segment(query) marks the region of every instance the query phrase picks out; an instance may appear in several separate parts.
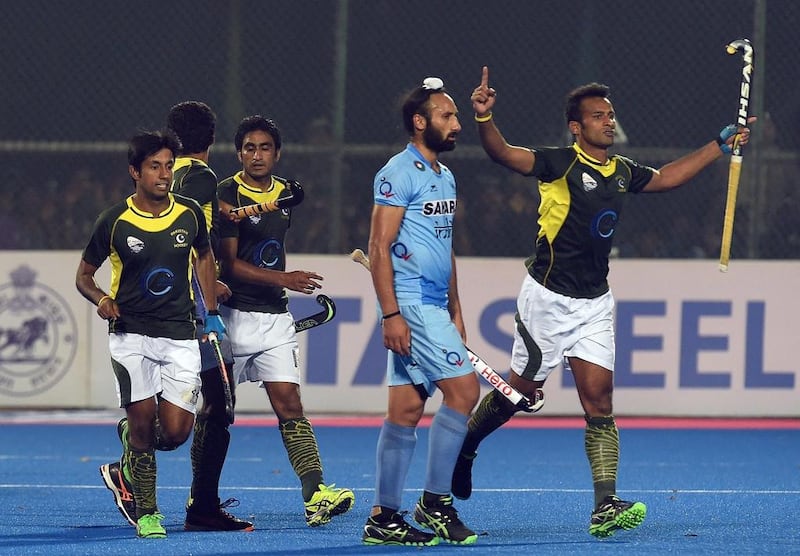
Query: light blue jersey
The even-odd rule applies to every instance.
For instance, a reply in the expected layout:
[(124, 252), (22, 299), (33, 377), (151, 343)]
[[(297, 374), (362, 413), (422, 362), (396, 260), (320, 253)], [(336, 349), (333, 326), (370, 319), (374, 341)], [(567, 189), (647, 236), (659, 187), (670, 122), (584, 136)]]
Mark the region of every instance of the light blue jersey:
[(451, 273), (452, 230), (456, 207), (456, 186), (454, 176), (447, 167), (439, 163), (440, 173), (436, 173), (429, 163), (413, 145), (409, 144), (405, 150), (393, 156), (377, 174), (374, 181), (374, 202), (378, 205), (404, 207), (406, 211), (396, 240), (391, 247), (395, 292), (399, 305), (428, 304), (446, 307)]

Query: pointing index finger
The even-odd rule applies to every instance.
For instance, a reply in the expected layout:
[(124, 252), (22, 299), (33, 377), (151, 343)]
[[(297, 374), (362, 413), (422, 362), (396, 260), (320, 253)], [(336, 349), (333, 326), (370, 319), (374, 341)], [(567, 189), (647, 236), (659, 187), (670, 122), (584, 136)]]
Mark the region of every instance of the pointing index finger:
[(483, 66), (482, 70), (481, 87), (482, 88), (488, 88), (489, 75), (489, 71), (488, 66)]

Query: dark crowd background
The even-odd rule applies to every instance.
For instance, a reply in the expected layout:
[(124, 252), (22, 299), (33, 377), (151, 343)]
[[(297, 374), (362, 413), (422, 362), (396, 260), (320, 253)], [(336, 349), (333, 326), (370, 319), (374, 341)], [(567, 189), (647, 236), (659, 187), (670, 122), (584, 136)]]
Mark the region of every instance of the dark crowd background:
[[(343, 253), (367, 244), (374, 172), (406, 142), (397, 106), (400, 95), (428, 76), (440, 76), (460, 107), (463, 130), (456, 150), (442, 156), (457, 176), (460, 198), (455, 231), (457, 255), (488, 257), (529, 255), (535, 238), (538, 198), (535, 181), (515, 175), (490, 162), (480, 147), (468, 99), (484, 65), (490, 66), (491, 84), (499, 91), (495, 118), (509, 142), (527, 145), (560, 145), (568, 142), (562, 102), (569, 89), (592, 80), (608, 84), (620, 124), (617, 151), (657, 167), (711, 140), (736, 115), (743, 57), (726, 55), (725, 45), (736, 38), (751, 38), (756, 51), (751, 113), (759, 117), (745, 155), (736, 216), (733, 254), (736, 258), (800, 258), (800, 195), (796, 181), (800, 170), (800, 66), (797, 62), (796, 30), (800, 27), (800, 3), (793, 0), (754, 0), (643, 2), (639, 0), (502, 0), (489, 4), (475, 0), (306, 0), (223, 1), (11, 0), (4, 4), (0, 51), (0, 74), (4, 78), (0, 121), (0, 249), (81, 249), (99, 212), (132, 191), (126, 160), (126, 141), (137, 129), (162, 127), (169, 107), (183, 100), (203, 100), (219, 115), (218, 131), (210, 162), (221, 180), (239, 169), (232, 144), (234, 130), (242, 116), (259, 113), (278, 121), (285, 143), (276, 174), (301, 180), (307, 200), (296, 209), (288, 248), (295, 253)], [(621, 257), (715, 258), (719, 253), (728, 170), (726, 157), (679, 190), (664, 195), (631, 195), (616, 234), (616, 254)]]

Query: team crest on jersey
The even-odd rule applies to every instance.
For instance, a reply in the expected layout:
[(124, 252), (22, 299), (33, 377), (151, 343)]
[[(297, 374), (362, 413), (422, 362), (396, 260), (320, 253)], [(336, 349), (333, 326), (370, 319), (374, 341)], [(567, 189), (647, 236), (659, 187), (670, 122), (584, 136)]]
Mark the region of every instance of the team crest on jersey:
[(379, 186), (379, 192), (383, 197), (387, 199), (392, 197), (395, 195), (392, 191), (392, 186), (391, 182), (387, 181), (386, 182), (386, 178), (381, 178), (381, 182)]
[(626, 191), (627, 190), (627, 186), (626, 179), (622, 176), (617, 176), (616, 175), (615, 180), (617, 186), (617, 190), (620, 192)]
[(170, 234), (174, 240), (173, 248), (183, 248), (188, 247), (188, 242), (189, 234), (187, 230), (183, 229), (173, 230)]
[(36, 282), (36, 272), (28, 266), (23, 265), (10, 273), (11, 283), (0, 285), (0, 366), (0, 393), (15, 397), (32, 396), (53, 388), (71, 367), (77, 351), (77, 324), (68, 304), (55, 290)]
[(582, 182), (584, 190), (588, 192), (594, 190), (598, 185), (595, 179), (584, 171), (582, 174)]
[(129, 248), (134, 254), (141, 252), (145, 246), (144, 242), (140, 239), (133, 236), (128, 236), (126, 241)]
[(417, 169), (421, 171), (425, 171), (425, 166), (422, 162), (418, 161), (414, 161), (414, 165)]
[(399, 242), (392, 245), (391, 250), (394, 256), (398, 257), (405, 261), (411, 258), (412, 254), (408, 250), (407, 246), (404, 244)]

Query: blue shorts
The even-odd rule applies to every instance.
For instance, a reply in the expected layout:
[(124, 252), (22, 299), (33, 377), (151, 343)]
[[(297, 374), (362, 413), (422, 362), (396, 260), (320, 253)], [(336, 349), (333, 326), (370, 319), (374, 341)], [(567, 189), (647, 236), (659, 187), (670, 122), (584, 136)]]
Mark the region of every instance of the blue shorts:
[(461, 337), (446, 308), (430, 305), (400, 306), (401, 312), (411, 330), (411, 357), (401, 356), (389, 350), (387, 366), (387, 381), (389, 386), (412, 384), (423, 386), (430, 396), (436, 389), (436, 382), (443, 379), (458, 377), (474, 372)]

